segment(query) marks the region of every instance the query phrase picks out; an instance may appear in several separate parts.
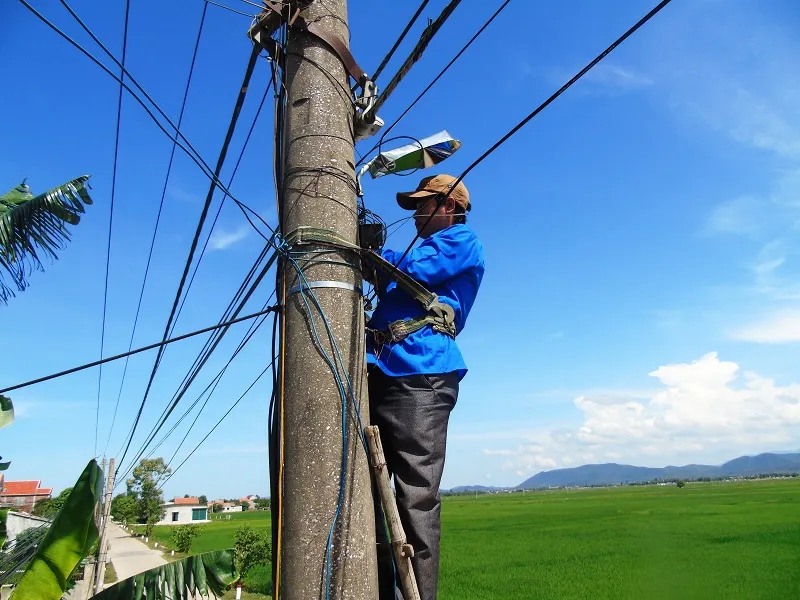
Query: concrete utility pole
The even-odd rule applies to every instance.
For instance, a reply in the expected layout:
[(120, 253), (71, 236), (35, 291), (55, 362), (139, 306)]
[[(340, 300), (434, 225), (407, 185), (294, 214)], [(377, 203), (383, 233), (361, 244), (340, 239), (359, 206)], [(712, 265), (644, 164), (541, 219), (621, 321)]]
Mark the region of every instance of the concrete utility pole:
[[(310, 298), (307, 306), (294, 288), (300, 283), (294, 267), (284, 262), (285, 308), (285, 353), (282, 376), (284, 395), (284, 455), (280, 592), (282, 600), (302, 600), (325, 597), (325, 561), (328, 535), (337, 507), (342, 459), (342, 402), (334, 375), (315, 344), (310, 322), (312, 318), (326, 353), (335, 358), (324, 323)], [(299, 226), (326, 229), (355, 245), (357, 238), (353, 132), (354, 111), (346, 73), (341, 60), (327, 44), (311, 34), (294, 27), (290, 30), (287, 52), (285, 135), (282, 222), (284, 236), (290, 238)], [(347, 456), (346, 483), (331, 552), (331, 600), (374, 600), (378, 597), (374, 521), (369, 467), (352, 403), (348, 400), (346, 416)], [(321, 255), (325, 262), (307, 262), (321, 257), (310, 250), (324, 246), (300, 245), (293, 249), (302, 253), (297, 260), (325, 312), (344, 363), (344, 371), (352, 383), (364, 424), (368, 424), (363, 314), (360, 263), (353, 251), (338, 251)], [(301, 16), (348, 44), (347, 0), (314, 0)]]
[(103, 509), (103, 516), (101, 524), (101, 535), (98, 550), (98, 563), (95, 570), (95, 582), (94, 586), (95, 594), (99, 593), (103, 588), (107, 557), (109, 540), (108, 538), (111, 502), (114, 486), (115, 468), (115, 458), (110, 458), (105, 491), (105, 495)]

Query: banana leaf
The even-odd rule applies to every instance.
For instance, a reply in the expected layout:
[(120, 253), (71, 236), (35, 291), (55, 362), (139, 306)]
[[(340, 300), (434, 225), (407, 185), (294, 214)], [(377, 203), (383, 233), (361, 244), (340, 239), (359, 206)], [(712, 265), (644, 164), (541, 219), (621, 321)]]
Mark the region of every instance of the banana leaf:
[(35, 556), (12, 593), (11, 600), (59, 600), (65, 591), (71, 574), (98, 539), (98, 531), (94, 519), (95, 507), (102, 493), (103, 473), (94, 458), (88, 464), (79, 478), (37, 549)]
[(0, 429), (12, 423), (14, 419), (14, 411), (12, 401), (7, 397), (1, 394), (0, 395)]
[(214, 597), (222, 595), (223, 590), (239, 578), (234, 565), (234, 549), (227, 549), (190, 556), (146, 571), (112, 585), (93, 597), (92, 600), (139, 600), (145, 598), (149, 600), (194, 600), (200, 595), (207, 598), (210, 592)]
[(10, 277), (12, 285), (20, 292), (27, 288), (27, 277), (35, 270), (43, 270), (42, 257), (50, 257), (53, 261), (58, 258), (56, 252), (64, 248), (71, 237), (66, 225), (77, 225), (80, 221), (80, 216), (92, 202), (87, 190), (89, 176), (84, 175), (34, 197), (29, 186), (24, 182), (0, 197), (0, 301), (6, 303), (15, 291), (1, 279), (4, 272)]

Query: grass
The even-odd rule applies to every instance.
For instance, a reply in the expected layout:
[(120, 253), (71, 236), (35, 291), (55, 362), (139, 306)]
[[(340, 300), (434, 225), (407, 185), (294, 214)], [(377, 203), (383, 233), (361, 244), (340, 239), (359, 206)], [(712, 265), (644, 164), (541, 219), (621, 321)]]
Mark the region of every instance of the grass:
[(443, 539), (439, 598), (443, 600), (498, 599), (603, 599), (677, 598), (776, 599), (800, 598), (800, 482), (796, 479), (715, 484), (688, 484), (685, 488), (649, 486), (485, 496), (446, 498), (443, 505)]
[[(440, 600), (593, 600), (686, 599), (775, 600), (800, 598), (800, 478), (795, 479), (691, 484), (680, 490), (673, 486), (653, 486), (451, 497), (443, 499), (443, 521)], [(270, 527), (269, 511), (251, 511), (231, 514), (231, 520), (209, 522), (193, 544), (192, 553), (231, 547), (236, 528), (243, 523), (266, 528)], [(153, 536), (169, 548), (169, 527), (158, 527)], [(250, 594), (244, 598), (260, 600), (268, 597)]]
[(108, 561), (104, 573), (104, 584), (112, 584), (117, 582), (118, 578), (112, 562)]
[[(201, 524), (203, 531), (193, 541), (191, 550), (193, 554), (233, 547), (235, 531), (238, 527), (246, 523), (257, 529), (263, 528), (269, 530), (271, 526), (271, 511), (245, 511), (240, 513), (224, 513), (231, 516), (231, 520), (226, 519), (216, 520), (217, 514), (212, 514), (212, 522)], [(167, 549), (175, 549), (171, 537), (174, 526), (156, 526), (150, 539), (150, 546), (154, 540)], [(143, 527), (139, 527), (138, 531), (143, 531)]]

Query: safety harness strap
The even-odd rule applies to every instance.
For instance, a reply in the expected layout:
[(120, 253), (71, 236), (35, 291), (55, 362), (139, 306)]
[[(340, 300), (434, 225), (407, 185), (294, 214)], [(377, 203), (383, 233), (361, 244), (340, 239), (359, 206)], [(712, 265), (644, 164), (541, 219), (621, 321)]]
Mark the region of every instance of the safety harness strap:
[(400, 288), (421, 304), (428, 314), (420, 317), (399, 320), (392, 322), (386, 330), (371, 330), (377, 343), (394, 342), (399, 341), (428, 325), (438, 332), (443, 333), (455, 339), (456, 335), (455, 314), (453, 307), (440, 301), (438, 295), (428, 289), (408, 274), (404, 272), (372, 250), (364, 250), (359, 246), (349, 243), (333, 231), (303, 226), (295, 229), (284, 237), (288, 245), (320, 244), (332, 246), (337, 248), (358, 251), (364, 261), (394, 280)]
[(454, 339), (456, 336), (456, 328), (454, 323), (448, 323), (442, 318), (429, 314), (424, 316), (420, 317), (397, 320), (389, 324), (387, 329), (381, 330), (369, 329), (376, 344), (381, 345), (388, 342), (397, 342), (403, 340), (409, 335), (429, 325), (431, 326), (434, 331), (445, 334)]

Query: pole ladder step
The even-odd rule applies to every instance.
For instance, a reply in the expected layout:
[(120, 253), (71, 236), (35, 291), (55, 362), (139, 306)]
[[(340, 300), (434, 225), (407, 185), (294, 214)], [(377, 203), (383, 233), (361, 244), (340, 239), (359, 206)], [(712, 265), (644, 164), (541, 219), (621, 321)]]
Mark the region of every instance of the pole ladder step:
[(370, 452), (370, 462), (373, 469), (383, 508), (388, 522), (391, 539), (391, 545), (405, 600), (420, 600), (419, 593), (411, 559), (414, 555), (414, 549), (408, 542), (400, 519), (395, 497), (392, 491), (386, 466), (386, 462), (377, 426), (368, 426), (364, 429)]

